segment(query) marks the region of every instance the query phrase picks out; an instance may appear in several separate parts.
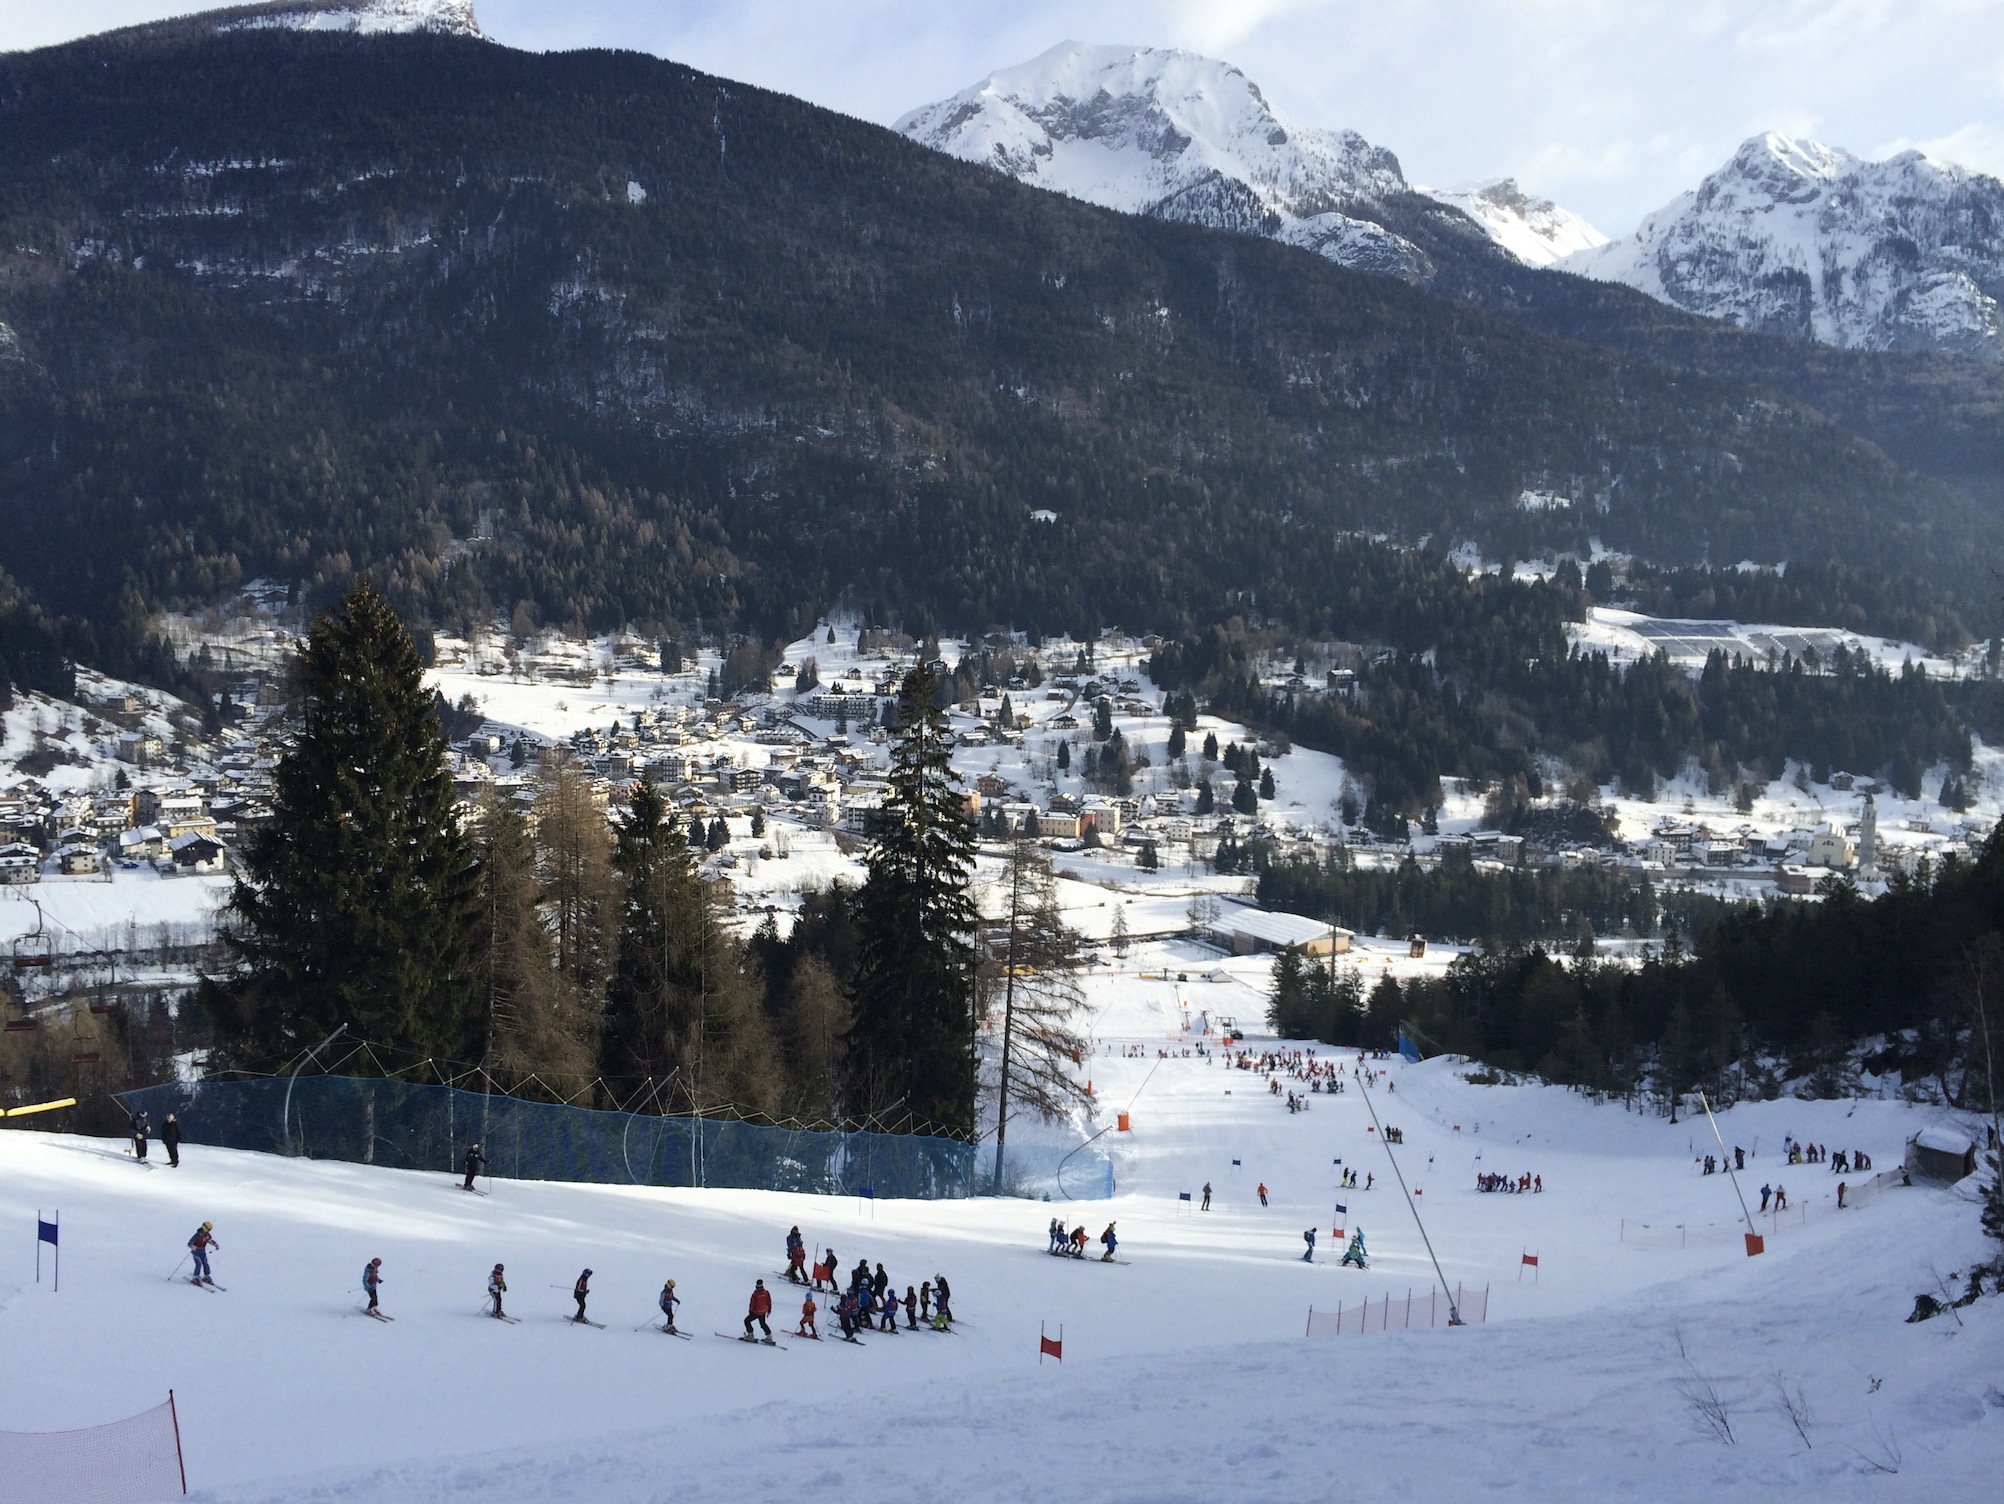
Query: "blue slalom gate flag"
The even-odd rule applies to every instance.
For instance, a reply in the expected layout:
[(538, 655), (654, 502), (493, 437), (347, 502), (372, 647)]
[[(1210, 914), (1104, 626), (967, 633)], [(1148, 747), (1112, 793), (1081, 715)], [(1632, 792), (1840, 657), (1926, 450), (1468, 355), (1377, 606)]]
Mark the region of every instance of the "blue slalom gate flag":
[(59, 1291), (60, 1277), (59, 1212), (54, 1214), (57, 1220), (43, 1220), (38, 1208), (37, 1215), (36, 1280), (39, 1285), (41, 1264), (41, 1248), (44, 1243), (55, 1249), (54, 1288)]
[(1237, 1167), (1241, 1165), (1241, 1159), (1235, 1158), (1231, 1160), (1232, 1166)]
[(1192, 1198), (1191, 1193), (1187, 1191), (1183, 1191), (1178, 1194), (1179, 1201), (1184, 1202), (1189, 1202)]
[(1334, 1209), (1338, 1215), (1347, 1215), (1347, 1206), (1342, 1203), (1336, 1203)]

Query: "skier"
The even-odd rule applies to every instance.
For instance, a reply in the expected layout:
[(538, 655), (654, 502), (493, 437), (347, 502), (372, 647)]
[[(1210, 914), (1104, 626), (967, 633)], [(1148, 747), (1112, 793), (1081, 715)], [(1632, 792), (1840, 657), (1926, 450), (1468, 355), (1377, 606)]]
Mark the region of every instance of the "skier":
[(1367, 1176), (1364, 1188), (1368, 1191), (1371, 1188), (1374, 1181), (1374, 1172), (1367, 1171)]
[(210, 1248), (220, 1248), (219, 1242), (213, 1237), (213, 1224), (205, 1220), (187, 1242), (193, 1257), (194, 1271), (190, 1283), (214, 1285), (208, 1256)]
[(1740, 1146), (1736, 1145), (1733, 1150), (1736, 1171), (1745, 1171), (1745, 1150)]
[(491, 1315), (497, 1318), (505, 1318), (503, 1307), (503, 1297), (507, 1288), (504, 1277), (504, 1265), (498, 1262), (493, 1268), (487, 1284), (487, 1290), (493, 1304)]
[(470, 1192), (475, 1190), (474, 1181), (476, 1175), (486, 1162), (479, 1143), (473, 1143), (469, 1147), (464, 1160), (464, 1178), (462, 1189)]
[(574, 1284), (573, 1295), (578, 1310), (572, 1319), (576, 1322), (583, 1323), (587, 1321), (586, 1304), (589, 1291), (589, 1281), (594, 1272), (589, 1268), (585, 1268)]
[(383, 1260), (379, 1257), (373, 1257), (365, 1267), (362, 1277), (362, 1284), (367, 1297), (367, 1312), (372, 1315), (378, 1313), (378, 1292), (382, 1277), (380, 1271)]
[(1345, 1266), (1353, 1264), (1361, 1270), (1367, 1268), (1364, 1234), (1361, 1227), (1356, 1230), (1340, 1263)]
[(1785, 1189), (1778, 1181), (1775, 1187), (1773, 1209), (1777, 1212), (1786, 1208), (1787, 1200)]
[(855, 1342), (855, 1297), (853, 1292), (848, 1292), (841, 1295), (836, 1302), (835, 1310), (839, 1326), (844, 1340)]
[(1114, 1223), (1110, 1222), (1101, 1235), (1099, 1241), (1105, 1246), (1105, 1252), (1102, 1257), (1102, 1262), (1110, 1262), (1114, 1260), (1117, 1243)]
[(1065, 1234), (1062, 1219), (1053, 1217), (1047, 1227), (1047, 1252), (1055, 1256), (1061, 1252)]
[(762, 1278), (757, 1280), (749, 1302), (748, 1313), (744, 1323), (744, 1340), (753, 1340), (752, 1329), (755, 1321), (764, 1333), (762, 1341), (769, 1345), (774, 1343), (768, 1320), (772, 1307), (772, 1300)]
[(913, 1287), (908, 1284), (903, 1301), (906, 1315), (907, 1329), (917, 1330), (917, 1319), (918, 1297)]
[(1302, 1257), (1304, 1261), (1312, 1263), (1315, 1247), (1316, 1231), (1313, 1227), (1304, 1231), (1303, 1235), (1307, 1246), (1305, 1253)]
[(679, 1303), (679, 1297), (675, 1295), (676, 1281), (671, 1278), (666, 1280), (660, 1295), (658, 1303), (665, 1317), (665, 1331), (671, 1333), (677, 1332), (674, 1320), (674, 1306)]
[(937, 1330), (945, 1331), (950, 1329), (951, 1318), (950, 1303), (950, 1292), (946, 1278), (942, 1275), (936, 1274), (934, 1278), (935, 1296), (935, 1309), (933, 1324)]
[(814, 1266), (813, 1289), (821, 1289), (824, 1283), (830, 1292), (836, 1291), (835, 1273), (838, 1266), (835, 1251), (831, 1248), (824, 1252), (822, 1260)]
[(817, 1306), (811, 1291), (805, 1296), (802, 1308), (800, 1322), (793, 1335), (818, 1340), (818, 1330), (816, 1324)]
[(1202, 1191), (1202, 1200), (1200, 1210), (1207, 1211), (1211, 1208), (1212, 1192), (1212, 1185), (1207, 1181), (1204, 1185)]
[(1760, 1209), (1764, 1214), (1768, 1209), (1768, 1205), (1773, 1189), (1766, 1183), (1760, 1189)]
[(923, 1281), (919, 1287), (919, 1295), (920, 1299), (919, 1312), (921, 1320), (929, 1324), (931, 1320), (931, 1307), (933, 1287), (930, 1281)]
[(807, 1283), (804, 1268), (806, 1257), (806, 1252), (803, 1239), (797, 1224), (789, 1232), (786, 1239), (787, 1261), (786, 1277), (793, 1283)]
[(1264, 1182), (1261, 1182), (1257, 1189), (1258, 1198), (1262, 1207), (1268, 1206), (1268, 1190)]
[(1837, 1206), (1838, 1210), (1846, 1209), (1847, 1183), (1840, 1180), (1837, 1189)]
[(162, 1145), (168, 1153), (170, 1167), (179, 1168), (178, 1150), (182, 1137), (182, 1131), (175, 1114), (169, 1112), (161, 1128), (159, 1137)]
[(877, 1328), (880, 1332), (898, 1333), (897, 1319), (899, 1302), (893, 1287), (881, 1303), (881, 1314)]
[(890, 1283), (883, 1265), (880, 1260), (875, 1267), (874, 1275), (869, 1284), (876, 1303), (881, 1304), (886, 1290)]
[(137, 1161), (144, 1163), (147, 1159), (149, 1124), (147, 1112), (143, 1109), (133, 1115), (130, 1121), (130, 1130), (134, 1154)]

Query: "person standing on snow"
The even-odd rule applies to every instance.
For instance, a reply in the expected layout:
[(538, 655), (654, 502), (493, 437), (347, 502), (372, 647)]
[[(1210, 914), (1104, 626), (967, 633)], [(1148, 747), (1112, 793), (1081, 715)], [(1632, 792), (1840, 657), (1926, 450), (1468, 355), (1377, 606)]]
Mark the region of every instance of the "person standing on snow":
[(507, 1289), (504, 1276), (504, 1265), (498, 1262), (493, 1268), (487, 1283), (487, 1291), (492, 1301), (491, 1315), (496, 1318), (504, 1318), (503, 1297)]
[(477, 1174), (486, 1163), (479, 1143), (473, 1143), (468, 1148), (464, 1162), (464, 1178), (462, 1189), (470, 1192), (475, 1190), (474, 1181)]
[(162, 1145), (169, 1155), (169, 1167), (179, 1168), (178, 1150), (182, 1139), (182, 1129), (175, 1114), (169, 1112), (161, 1128), (159, 1137)]
[(805, 1266), (806, 1252), (802, 1235), (797, 1225), (789, 1231), (786, 1241), (787, 1261), (786, 1277), (792, 1282), (806, 1284)]
[(1364, 1234), (1361, 1227), (1356, 1230), (1340, 1263), (1346, 1266), (1353, 1264), (1361, 1270), (1367, 1268)]
[(130, 1132), (134, 1155), (137, 1161), (143, 1163), (147, 1160), (148, 1137), (150, 1129), (147, 1111), (143, 1109), (132, 1116), (130, 1123)]
[(1105, 1252), (1102, 1257), (1102, 1262), (1110, 1262), (1114, 1259), (1117, 1246), (1117, 1240), (1114, 1223), (1110, 1222), (1101, 1235), (1099, 1241), (1105, 1246)]
[(367, 1296), (367, 1311), (371, 1314), (378, 1313), (378, 1297), (379, 1287), (382, 1281), (381, 1270), (382, 1261), (381, 1257), (374, 1257), (365, 1267), (362, 1277), (363, 1288)]
[(1304, 1231), (1304, 1239), (1307, 1246), (1302, 1260), (1312, 1263), (1316, 1239), (1316, 1231), (1313, 1227)]
[(952, 1319), (950, 1307), (950, 1292), (945, 1275), (934, 1275), (935, 1297), (934, 1327), (939, 1330), (948, 1330)]
[(191, 1282), (203, 1284), (213, 1284), (209, 1258), (209, 1249), (221, 1247), (213, 1235), (213, 1224), (205, 1220), (188, 1241), (187, 1246), (193, 1255), (194, 1269)]
[(1768, 1204), (1773, 1191), (1768, 1184), (1764, 1184), (1760, 1189), (1760, 1211), (1764, 1213), (1768, 1210)]
[(818, 1329), (816, 1325), (816, 1319), (818, 1307), (810, 1290), (804, 1298), (799, 1324), (792, 1335), (818, 1340)]
[(666, 1280), (658, 1301), (659, 1306), (665, 1317), (665, 1331), (674, 1334), (677, 1330), (674, 1319), (674, 1306), (679, 1303), (679, 1297), (675, 1295), (676, 1281), (671, 1278)]
[(576, 1315), (572, 1318), (575, 1322), (583, 1323), (587, 1321), (586, 1306), (589, 1289), (589, 1281), (593, 1274), (591, 1268), (585, 1268), (574, 1284), (573, 1294), (577, 1307)]
[(1258, 1185), (1257, 1194), (1260, 1203), (1263, 1208), (1268, 1205), (1268, 1189), (1263, 1181)]
[(1212, 1185), (1207, 1181), (1204, 1185), (1202, 1191), (1202, 1200), (1200, 1210), (1207, 1211), (1211, 1208), (1212, 1192)]
[(903, 1303), (906, 1315), (907, 1330), (917, 1330), (917, 1319), (918, 1297), (913, 1287), (908, 1285), (904, 1296)]
[(772, 1307), (772, 1300), (762, 1278), (757, 1280), (749, 1302), (748, 1313), (744, 1322), (744, 1340), (752, 1340), (752, 1329), (755, 1322), (762, 1329), (764, 1343), (771, 1344), (773, 1339), (768, 1320)]

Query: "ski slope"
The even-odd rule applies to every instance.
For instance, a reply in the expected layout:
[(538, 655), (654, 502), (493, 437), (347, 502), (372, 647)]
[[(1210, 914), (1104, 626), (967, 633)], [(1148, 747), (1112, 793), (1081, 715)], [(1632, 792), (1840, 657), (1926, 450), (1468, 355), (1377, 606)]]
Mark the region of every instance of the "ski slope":
[[(1242, 981), (1182, 984), (1109, 971), (1088, 986), (1098, 1051), (1088, 1063), (1104, 1122), (1127, 1110), (1113, 1202), (860, 1203), (784, 1194), (502, 1182), (471, 1198), (450, 1177), (186, 1147), (182, 1169), (139, 1169), (116, 1141), (0, 1133), (0, 1225), (18, 1232), (0, 1275), (0, 1430), (77, 1428), (137, 1412), (176, 1389), (191, 1486), (199, 1499), (394, 1501), (915, 1500), (1454, 1498), (1987, 1498), (2004, 1454), (2004, 1298), (1908, 1327), (1912, 1296), (1985, 1254), (1973, 1205), (1949, 1189), (1895, 1189), (1840, 1214), (1828, 1168), (1778, 1163), (1783, 1133), (1897, 1163), (1904, 1137), (1941, 1114), (1885, 1101), (1741, 1104), (1719, 1119), (1727, 1140), (1756, 1150), (1745, 1184), (1780, 1178), (1799, 1213), (1772, 1225), (1764, 1257), (1744, 1258), (1731, 1182), (1696, 1169), (1708, 1132), (1537, 1086), (1474, 1086), (1453, 1062), (1389, 1063), (1371, 1102), (1406, 1138), (1398, 1150), (1449, 1281), (1493, 1291), (1483, 1327), (1305, 1339), (1307, 1310), (1428, 1290), (1433, 1274), (1357, 1087), (1291, 1115), (1256, 1074), (1182, 1053), (1185, 1017), (1255, 1014), (1257, 963), (1232, 962)], [(778, 1278), (784, 1232), (797, 1222), (810, 1246), (883, 1262), (898, 1288), (945, 1272), (955, 1291), (957, 1332), (874, 1335), (862, 1349), (785, 1338), (785, 1352), (726, 1343), (759, 1276), (776, 1290), (775, 1330), (790, 1330), (799, 1302)], [(1098, 1232), (1117, 1218), (1125, 1266), (1055, 1260), (1041, 1252), (1054, 1209)], [(169, 1281), (186, 1239), (203, 1218), (216, 1222), (218, 1294)], [(29, 1216), (61, 1211), (62, 1292), (33, 1284)], [(1679, 1390), (1698, 1373), (1728, 1400), (1736, 1445), (1707, 1437)], [(1330, 1233), (1339, 1199), (1374, 1253), (1369, 1271), (1339, 1270)], [(641, 1329), (667, 1276), (677, 1278), (687, 1343)], [(1809, 1447), (1773, 1408), (1775, 1374), (1810, 1400)], [(480, 1315), (486, 1269), (506, 1262), (513, 1327)], [(1543, 1175), (1542, 1195), (1476, 1194), (1480, 1169)], [(362, 1264), (383, 1256), (385, 1326), (359, 1316)], [(599, 1332), (568, 1323), (570, 1282), (588, 1265)], [(1064, 1332), (1065, 1361), (1037, 1363), (1039, 1326)], [(1377, 1185), (1337, 1192), (1338, 1157)], [(1321, 1229), (1316, 1264), (1299, 1259), (1307, 1226)], [(1214, 1210), (1176, 1200), (1211, 1182)]]

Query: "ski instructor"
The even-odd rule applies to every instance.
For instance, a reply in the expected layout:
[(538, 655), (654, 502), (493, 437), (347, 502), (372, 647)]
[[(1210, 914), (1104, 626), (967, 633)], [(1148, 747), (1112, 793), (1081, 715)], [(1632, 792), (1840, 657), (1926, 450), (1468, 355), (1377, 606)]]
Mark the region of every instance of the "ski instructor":
[[(754, 1290), (751, 1295), (744, 1325), (745, 1340), (762, 1340), (769, 1345), (774, 1342), (768, 1319), (772, 1309), (772, 1298), (761, 1277), (756, 1281)], [(752, 1333), (754, 1322), (763, 1330), (763, 1339), (754, 1339)]]

